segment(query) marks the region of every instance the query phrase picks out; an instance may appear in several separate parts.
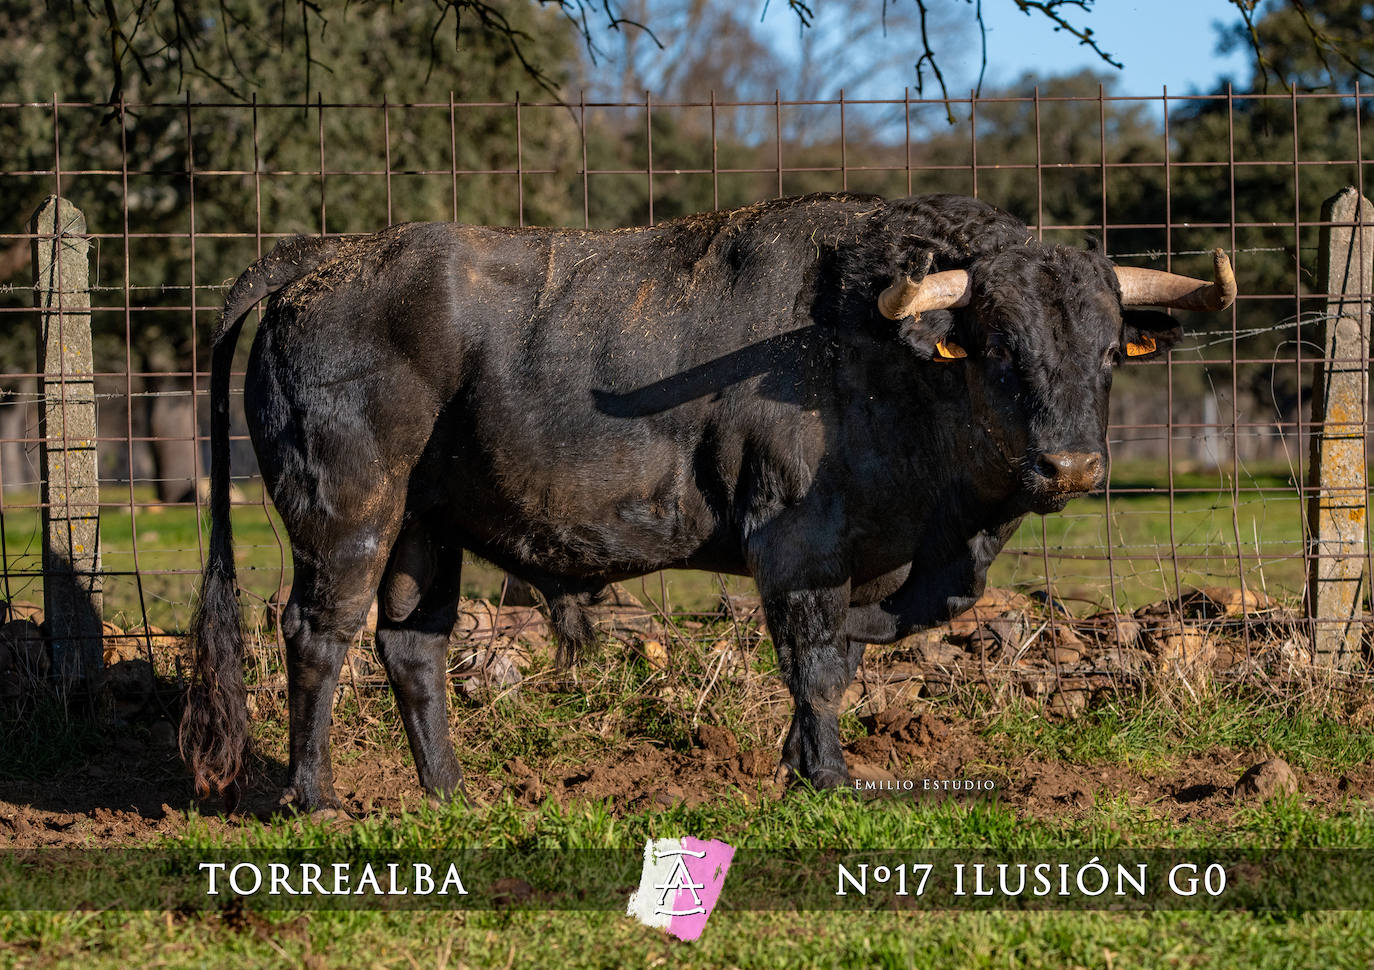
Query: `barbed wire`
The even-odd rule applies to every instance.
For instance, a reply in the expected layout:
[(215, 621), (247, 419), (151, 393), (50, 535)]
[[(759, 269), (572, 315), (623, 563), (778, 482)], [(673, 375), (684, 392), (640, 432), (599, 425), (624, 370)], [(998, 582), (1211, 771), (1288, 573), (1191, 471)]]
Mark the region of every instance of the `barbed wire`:
[[(1287, 330), (1340, 319), (1349, 314), (1332, 314), (1319, 311), (1310, 311), (1287, 317), (1269, 326), (1225, 331), (1213, 340), (1178, 348), (1174, 352), (1199, 350), (1205, 347), (1231, 343), (1235, 340), (1246, 339), (1264, 334)], [(1322, 359), (1323, 348), (1317, 347), (1318, 353), (1307, 361)], [(1309, 341), (1302, 341), (1306, 345), (1317, 346)], [(1228, 363), (1225, 361), (1209, 361), (1209, 363)]]
[[(1211, 256), (1215, 249), (1193, 250), (1156, 250), (1121, 253), (1111, 253), (1108, 257), (1114, 260), (1120, 258), (1146, 258), (1158, 260), (1170, 256), (1191, 256), (1198, 255)], [(1239, 248), (1231, 251), (1236, 254), (1263, 253), (1277, 252), (1282, 253), (1306, 250), (1313, 250), (1319, 247), (1261, 247)]]

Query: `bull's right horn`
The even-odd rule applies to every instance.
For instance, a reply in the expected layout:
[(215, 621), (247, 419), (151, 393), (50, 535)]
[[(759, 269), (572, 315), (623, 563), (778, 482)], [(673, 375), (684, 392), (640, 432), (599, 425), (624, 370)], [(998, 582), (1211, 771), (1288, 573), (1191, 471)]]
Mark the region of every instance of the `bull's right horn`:
[(899, 320), (909, 316), (918, 317), (925, 311), (966, 306), (971, 298), (971, 283), (969, 273), (964, 270), (950, 270), (927, 275), (918, 283), (903, 275), (879, 295), (877, 303), (880, 313), (889, 320)]

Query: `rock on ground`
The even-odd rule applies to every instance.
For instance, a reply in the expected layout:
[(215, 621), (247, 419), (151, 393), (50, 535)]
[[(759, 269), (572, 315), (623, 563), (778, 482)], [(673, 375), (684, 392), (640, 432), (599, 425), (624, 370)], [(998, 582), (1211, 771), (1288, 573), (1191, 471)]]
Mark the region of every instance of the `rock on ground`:
[(1275, 758), (1260, 763), (1247, 770), (1235, 784), (1233, 791), (1234, 797), (1251, 800), (1267, 801), (1277, 796), (1290, 795), (1298, 791), (1298, 781), (1290, 766), (1282, 759)]

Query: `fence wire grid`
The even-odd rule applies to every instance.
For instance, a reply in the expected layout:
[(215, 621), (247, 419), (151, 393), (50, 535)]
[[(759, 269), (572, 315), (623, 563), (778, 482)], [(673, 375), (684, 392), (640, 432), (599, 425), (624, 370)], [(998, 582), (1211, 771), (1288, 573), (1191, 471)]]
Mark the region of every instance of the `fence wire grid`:
[[(535, 101), (368, 104), (314, 102), (0, 103), (0, 127), (22, 161), (0, 174), (10, 222), (0, 234), (0, 528), (6, 602), (43, 602), (37, 325), (25, 222), (46, 196), (56, 193), (84, 211), (91, 243), (93, 374), (95, 392), (106, 619), (123, 628), (186, 629), (207, 539), (209, 339), (228, 283), (282, 236), (372, 231), (397, 222), (426, 220), (602, 227), (651, 224), (691, 212), (813, 191), (849, 190), (892, 196), (946, 191), (977, 196), (1025, 220), (1040, 239), (1077, 245), (1094, 235), (1115, 261), (1207, 277), (1214, 246), (1231, 254), (1240, 297), (1224, 314), (1178, 314), (1188, 337), (1164, 359), (1124, 368), (1113, 392), (1109, 445), (1113, 471), (1107, 486), (1053, 517), (1029, 517), (992, 569), (991, 584), (1048, 592), (1072, 611), (1131, 610), (1205, 586), (1240, 587), (1300, 610), (1316, 551), (1307, 517), (1314, 372), (1323, 364), (1327, 293), (1316, 273), (1323, 201), (1348, 184), (1364, 194), (1370, 97), (1358, 91), (1319, 94), (1114, 96), (930, 99), (721, 101)], [(259, 481), (243, 425), (241, 364), (234, 380), (234, 520), (242, 586), (251, 601), (263, 605), (290, 585), (290, 548)], [(647, 579), (639, 590), (665, 610), (706, 611), (738, 581), (675, 574)], [(465, 593), (495, 598), (501, 574), (480, 565), (465, 569)], [(1368, 428), (1366, 390), (1359, 432)]]

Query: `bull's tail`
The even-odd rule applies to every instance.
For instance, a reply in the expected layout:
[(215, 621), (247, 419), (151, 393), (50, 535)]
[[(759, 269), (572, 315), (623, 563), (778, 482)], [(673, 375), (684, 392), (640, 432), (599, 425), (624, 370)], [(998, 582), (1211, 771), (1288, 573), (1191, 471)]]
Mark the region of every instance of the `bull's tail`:
[(198, 796), (237, 790), (236, 782), (246, 763), (250, 736), (243, 669), (244, 642), (237, 594), (230, 515), (230, 374), (237, 341), (245, 318), (256, 303), (316, 268), (337, 249), (338, 240), (296, 236), (283, 242), (245, 271), (231, 287), (213, 341), (210, 393), (211, 403), (210, 540), (198, 604), (192, 622), (194, 665), (180, 729), (180, 749), (192, 773)]

